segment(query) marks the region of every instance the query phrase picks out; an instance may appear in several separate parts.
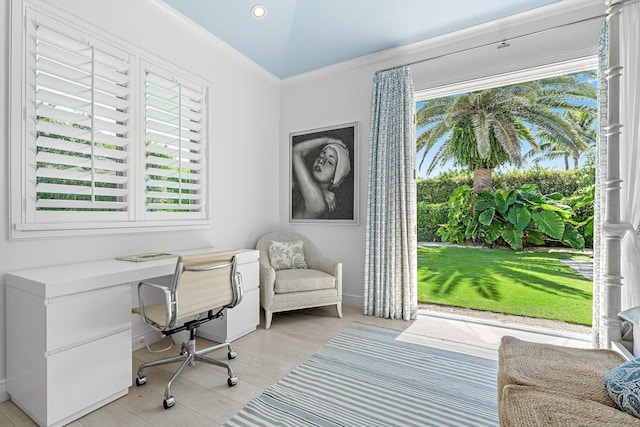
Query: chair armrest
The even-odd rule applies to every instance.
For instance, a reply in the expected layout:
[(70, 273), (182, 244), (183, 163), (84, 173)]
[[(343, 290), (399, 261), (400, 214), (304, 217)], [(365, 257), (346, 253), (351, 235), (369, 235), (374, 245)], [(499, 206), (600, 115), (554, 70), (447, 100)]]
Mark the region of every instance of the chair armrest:
[[(176, 318), (175, 314), (176, 312), (176, 303), (172, 298), (171, 290), (168, 287), (148, 282), (141, 281), (138, 285), (138, 298), (140, 306), (140, 314), (144, 323), (155, 328), (162, 330), (170, 329), (174, 326)], [(147, 317), (145, 312), (144, 295), (143, 288), (147, 286), (151, 290), (161, 291), (163, 293), (166, 317), (165, 324), (161, 325), (153, 321)]]
[(314, 258), (309, 258), (305, 261), (307, 261), (308, 268), (317, 270), (322, 271), (335, 277), (336, 275), (338, 266), (340, 263), (328, 259), (316, 257)]
[(233, 291), (234, 299), (228, 308), (233, 308), (241, 302), (244, 296), (244, 282), (242, 274), (240, 272), (236, 271), (234, 276), (232, 285), (233, 287)]
[(342, 263), (323, 258), (315, 257), (313, 258), (307, 259), (307, 264), (309, 268), (321, 271), (331, 275), (336, 278), (336, 287), (340, 296), (342, 292)]
[(261, 300), (263, 307), (267, 307), (271, 305), (273, 301), (273, 296), (275, 292), (275, 284), (276, 272), (274, 268), (268, 263), (261, 260), (259, 263), (260, 287)]

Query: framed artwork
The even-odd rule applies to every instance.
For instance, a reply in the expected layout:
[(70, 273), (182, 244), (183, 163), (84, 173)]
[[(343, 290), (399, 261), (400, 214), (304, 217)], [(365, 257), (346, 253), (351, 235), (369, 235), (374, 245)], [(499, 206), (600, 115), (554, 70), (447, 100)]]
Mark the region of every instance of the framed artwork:
[(310, 130), (290, 133), (290, 192), (289, 221), (293, 223), (309, 223), (358, 224), (358, 169), (357, 165), (358, 153), (358, 122), (345, 124)]

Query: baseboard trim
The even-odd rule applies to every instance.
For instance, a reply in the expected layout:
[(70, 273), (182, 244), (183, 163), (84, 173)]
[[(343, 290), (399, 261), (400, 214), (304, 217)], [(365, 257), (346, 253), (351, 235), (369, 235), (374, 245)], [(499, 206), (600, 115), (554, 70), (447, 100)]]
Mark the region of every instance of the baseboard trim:
[(10, 396), (8, 392), (7, 393), (6, 380), (1, 380), (0, 383), (0, 401), (5, 401), (10, 399)]
[(159, 331), (149, 330), (132, 336), (132, 350), (134, 351), (159, 341), (164, 337), (162, 335)]
[(363, 307), (364, 296), (363, 298), (363, 296), (343, 294), (342, 297), (342, 301), (344, 305), (354, 306), (359, 307)]

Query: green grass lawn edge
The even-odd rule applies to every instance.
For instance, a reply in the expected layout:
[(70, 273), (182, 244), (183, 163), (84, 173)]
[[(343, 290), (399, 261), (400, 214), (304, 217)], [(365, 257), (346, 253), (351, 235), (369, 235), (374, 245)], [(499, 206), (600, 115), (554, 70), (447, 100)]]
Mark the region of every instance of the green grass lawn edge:
[(592, 282), (561, 261), (563, 259), (576, 259), (591, 260), (590, 255), (585, 253), (546, 252), (538, 251), (519, 251), (442, 245), (438, 246), (418, 246), (418, 301), (537, 318), (554, 320), (590, 326), (592, 322)]

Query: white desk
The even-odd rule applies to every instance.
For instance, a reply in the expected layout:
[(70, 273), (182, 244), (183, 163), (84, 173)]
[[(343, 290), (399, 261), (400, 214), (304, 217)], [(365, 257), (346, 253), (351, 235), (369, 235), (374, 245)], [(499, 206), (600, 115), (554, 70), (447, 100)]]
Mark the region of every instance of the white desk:
[[(19, 271), (6, 274), (6, 346), (7, 390), (13, 402), (41, 426), (53, 426), (64, 425), (126, 394), (132, 383), (131, 293), (133, 284), (146, 279), (174, 274), (176, 257), (136, 263), (113, 259)], [(223, 322), (217, 321), (204, 325), (201, 335), (219, 341), (230, 341), (254, 330), (259, 322), (258, 250), (242, 250), (238, 257), (238, 270), (243, 276), (245, 295), (240, 305), (228, 311)], [(209, 248), (183, 252), (183, 254), (213, 251)]]

